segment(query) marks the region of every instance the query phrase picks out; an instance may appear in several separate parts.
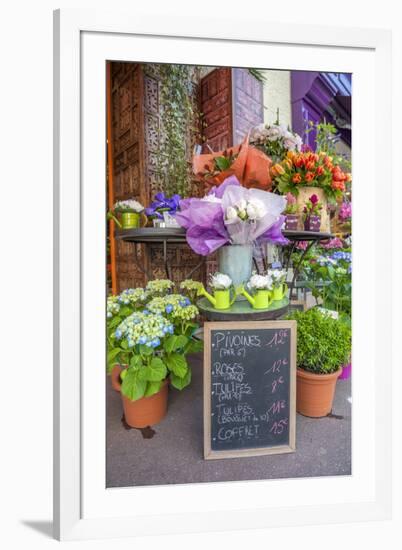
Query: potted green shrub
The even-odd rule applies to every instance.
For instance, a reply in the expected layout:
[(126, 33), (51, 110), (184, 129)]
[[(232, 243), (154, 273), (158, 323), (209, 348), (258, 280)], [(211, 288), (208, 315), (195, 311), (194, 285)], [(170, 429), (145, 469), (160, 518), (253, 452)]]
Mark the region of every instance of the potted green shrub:
[(173, 294), (151, 299), (145, 308), (130, 315), (117, 327), (112, 336), (114, 360), (125, 367), (122, 371), (112, 370), (112, 384), (121, 393), (125, 418), (128, 425), (139, 428), (158, 423), (164, 418), (167, 410), (168, 384), (179, 390), (184, 388), (191, 382), (191, 371), (186, 358), (187, 354), (199, 351), (202, 346), (200, 342), (194, 339), (193, 333), (198, 327), (194, 320), (198, 314), (198, 309), (190, 303), (189, 299), (181, 295)]
[(316, 307), (304, 312), (294, 311), (287, 317), (297, 321), (297, 393), (296, 404), (297, 412), (305, 416), (314, 417), (323, 417), (331, 412), (335, 392), (336, 382), (342, 371), (341, 365), (345, 364), (349, 358), (351, 347), (351, 330), (347, 325), (336, 319), (321, 312)]

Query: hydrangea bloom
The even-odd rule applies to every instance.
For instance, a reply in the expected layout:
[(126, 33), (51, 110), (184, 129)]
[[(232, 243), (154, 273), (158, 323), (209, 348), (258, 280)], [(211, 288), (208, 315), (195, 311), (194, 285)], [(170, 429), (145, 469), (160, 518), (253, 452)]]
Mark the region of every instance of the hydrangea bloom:
[(118, 297), (118, 302), (121, 304), (128, 305), (137, 306), (145, 302), (147, 298), (147, 294), (142, 287), (134, 288), (127, 289), (122, 291)]
[(148, 310), (154, 314), (163, 314), (173, 321), (189, 321), (195, 318), (198, 314), (198, 308), (191, 304), (190, 300), (185, 296), (178, 294), (172, 294), (162, 297), (156, 297), (151, 300), (148, 305)]
[(344, 250), (340, 250), (334, 252), (331, 257), (335, 260), (342, 260), (349, 263), (350, 262), (352, 261), (352, 256), (351, 252), (343, 251)]
[(145, 314), (142, 312), (135, 312), (121, 322), (117, 328), (114, 335), (117, 340), (126, 339), (129, 348), (133, 347), (138, 344), (143, 344), (154, 348), (159, 346), (162, 340), (166, 335), (173, 334), (174, 328), (171, 322), (160, 314)]
[(157, 280), (152, 280), (148, 282), (145, 289), (149, 294), (154, 295), (161, 294), (165, 294), (171, 290), (174, 286), (174, 284), (171, 280), (167, 279), (155, 279)]
[(107, 299), (107, 318), (111, 318), (115, 315), (119, 313), (120, 309), (120, 304), (118, 300), (118, 296), (109, 296)]
[(202, 287), (202, 283), (198, 282), (200, 281), (195, 281), (191, 279), (186, 279), (180, 283), (180, 289), (185, 290), (197, 290)]

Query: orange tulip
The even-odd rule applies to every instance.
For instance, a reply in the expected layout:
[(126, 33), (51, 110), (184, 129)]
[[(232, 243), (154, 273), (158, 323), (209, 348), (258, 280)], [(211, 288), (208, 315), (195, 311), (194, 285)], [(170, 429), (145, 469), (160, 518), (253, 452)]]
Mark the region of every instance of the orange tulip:
[(317, 176), (320, 176), (324, 174), (324, 170), (323, 166), (319, 165), (317, 168), (316, 172)]
[(295, 173), (297, 174), (294, 174), (292, 178), (292, 182), (296, 184), (301, 182), (301, 175), (299, 173)]
[(306, 182), (310, 182), (314, 180), (315, 176), (313, 172), (309, 171), (308, 171), (305, 176), (305, 178)]

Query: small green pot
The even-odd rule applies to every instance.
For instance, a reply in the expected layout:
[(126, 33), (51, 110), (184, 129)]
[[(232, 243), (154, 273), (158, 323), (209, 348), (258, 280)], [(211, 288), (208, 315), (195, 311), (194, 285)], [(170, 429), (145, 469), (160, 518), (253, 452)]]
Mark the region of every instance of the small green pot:
[(275, 301), (279, 301), (283, 299), (287, 292), (288, 288), (286, 283), (282, 283), (279, 287), (275, 287), (273, 291), (273, 300)]
[(233, 303), (236, 297), (236, 292), (233, 297), (230, 296), (231, 292), (230, 289), (222, 290), (214, 290), (212, 297), (205, 289), (200, 289), (199, 294), (205, 296), (211, 303), (215, 309), (220, 310), (229, 309)]
[(134, 212), (122, 212), (121, 215), (121, 223), (122, 229), (128, 229), (139, 228), (140, 226), (140, 213)]
[(273, 295), (272, 291), (265, 289), (261, 289), (257, 290), (253, 296), (251, 295), (243, 288), (240, 293), (244, 295), (251, 305), (253, 309), (268, 309), (271, 303), (272, 303)]

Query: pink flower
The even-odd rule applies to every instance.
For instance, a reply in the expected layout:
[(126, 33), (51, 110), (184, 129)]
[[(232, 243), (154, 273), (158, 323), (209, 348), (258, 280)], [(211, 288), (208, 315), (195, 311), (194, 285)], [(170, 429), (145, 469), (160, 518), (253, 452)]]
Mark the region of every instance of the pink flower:
[(327, 244), (323, 244), (322, 247), (326, 249), (341, 248), (343, 247), (343, 243), (341, 239), (337, 237), (334, 238), (329, 240)]
[(318, 203), (319, 201), (319, 199), (317, 195), (316, 194), (312, 194), (314, 195), (311, 195), (309, 199), (312, 204), (314, 205)]
[(286, 195), (287, 205), (294, 204), (296, 203), (296, 197), (291, 193), (289, 191)]
[(297, 249), (302, 250), (306, 250), (306, 249), (308, 245), (308, 241), (299, 241), (296, 246)]

